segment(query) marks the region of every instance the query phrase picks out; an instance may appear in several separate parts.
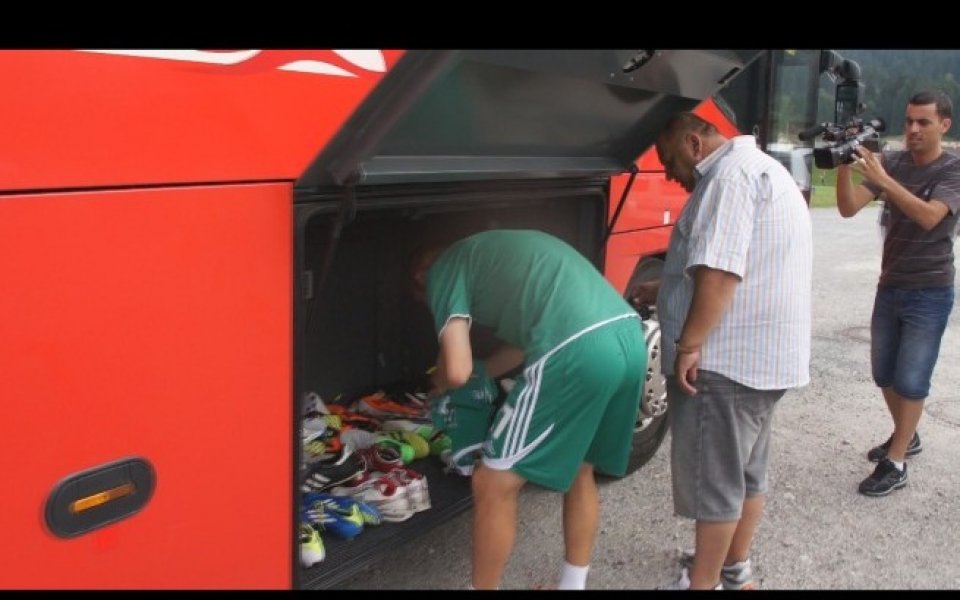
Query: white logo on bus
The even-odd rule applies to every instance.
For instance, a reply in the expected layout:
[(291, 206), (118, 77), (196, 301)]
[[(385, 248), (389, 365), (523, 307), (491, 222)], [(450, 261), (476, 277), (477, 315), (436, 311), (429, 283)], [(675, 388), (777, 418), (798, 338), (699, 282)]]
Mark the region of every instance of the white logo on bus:
[[(248, 61), (261, 54), (262, 50), (213, 51), (196, 50), (79, 50), (86, 52), (136, 57), (221, 65), (235, 65)], [(386, 71), (386, 63), (381, 50), (362, 50), (350, 49), (348, 50), (333, 50), (333, 52), (354, 66), (367, 71), (382, 73)], [(311, 59), (303, 59), (289, 62), (276, 67), (280, 70), (316, 74), (349, 77), (356, 77), (357, 74), (327, 62)]]

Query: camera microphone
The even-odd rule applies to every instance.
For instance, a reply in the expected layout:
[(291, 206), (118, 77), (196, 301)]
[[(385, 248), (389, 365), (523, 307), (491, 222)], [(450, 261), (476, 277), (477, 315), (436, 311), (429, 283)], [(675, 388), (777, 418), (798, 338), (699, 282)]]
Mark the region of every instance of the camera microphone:
[(823, 123), (801, 131), (798, 134), (799, 139), (802, 141), (806, 141), (810, 140), (823, 133), (827, 130), (827, 123)]

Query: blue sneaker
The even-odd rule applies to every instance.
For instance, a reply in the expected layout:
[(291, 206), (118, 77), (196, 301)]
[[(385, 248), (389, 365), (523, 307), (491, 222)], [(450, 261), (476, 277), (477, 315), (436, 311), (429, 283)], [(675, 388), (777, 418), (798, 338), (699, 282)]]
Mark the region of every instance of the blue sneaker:
[(358, 507), (354, 507), (348, 515), (336, 510), (327, 510), (323, 503), (318, 503), (302, 509), (301, 519), (319, 530), (328, 532), (342, 539), (349, 540), (353, 539), (363, 531), (363, 518)]
[(347, 496), (335, 496), (327, 493), (317, 492), (311, 492), (303, 495), (303, 505), (308, 508), (312, 508), (318, 503), (322, 505), (324, 510), (338, 512), (344, 515), (351, 515), (358, 510), (361, 516), (364, 525), (378, 525), (382, 523), (382, 516), (376, 508), (366, 503)]

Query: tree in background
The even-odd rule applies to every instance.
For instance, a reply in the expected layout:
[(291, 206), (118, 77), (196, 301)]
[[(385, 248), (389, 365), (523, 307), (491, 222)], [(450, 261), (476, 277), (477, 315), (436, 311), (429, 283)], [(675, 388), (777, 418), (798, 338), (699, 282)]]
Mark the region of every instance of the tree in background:
[[(941, 89), (951, 97), (956, 105), (960, 103), (960, 51), (954, 50), (842, 50), (841, 54), (846, 58), (854, 60), (860, 65), (862, 78), (865, 85), (864, 94), (865, 111), (861, 116), (868, 119), (878, 117), (887, 123), (886, 136), (898, 137), (902, 134), (904, 122), (904, 109), (911, 95), (924, 89), (936, 88)], [(833, 121), (834, 85), (827, 77), (823, 77), (819, 98), (818, 121)], [(960, 139), (960, 129), (951, 129), (945, 139)]]

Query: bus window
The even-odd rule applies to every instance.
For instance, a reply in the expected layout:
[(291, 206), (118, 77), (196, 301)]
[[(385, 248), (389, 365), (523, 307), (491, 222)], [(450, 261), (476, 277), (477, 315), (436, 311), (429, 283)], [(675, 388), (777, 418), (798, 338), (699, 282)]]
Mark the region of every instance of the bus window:
[(819, 85), (820, 50), (783, 50), (774, 53), (772, 60), (772, 87), (768, 144), (765, 150), (777, 159), (790, 171), (805, 197), (810, 201), (813, 140), (801, 143), (797, 133), (812, 126), (816, 122)]

